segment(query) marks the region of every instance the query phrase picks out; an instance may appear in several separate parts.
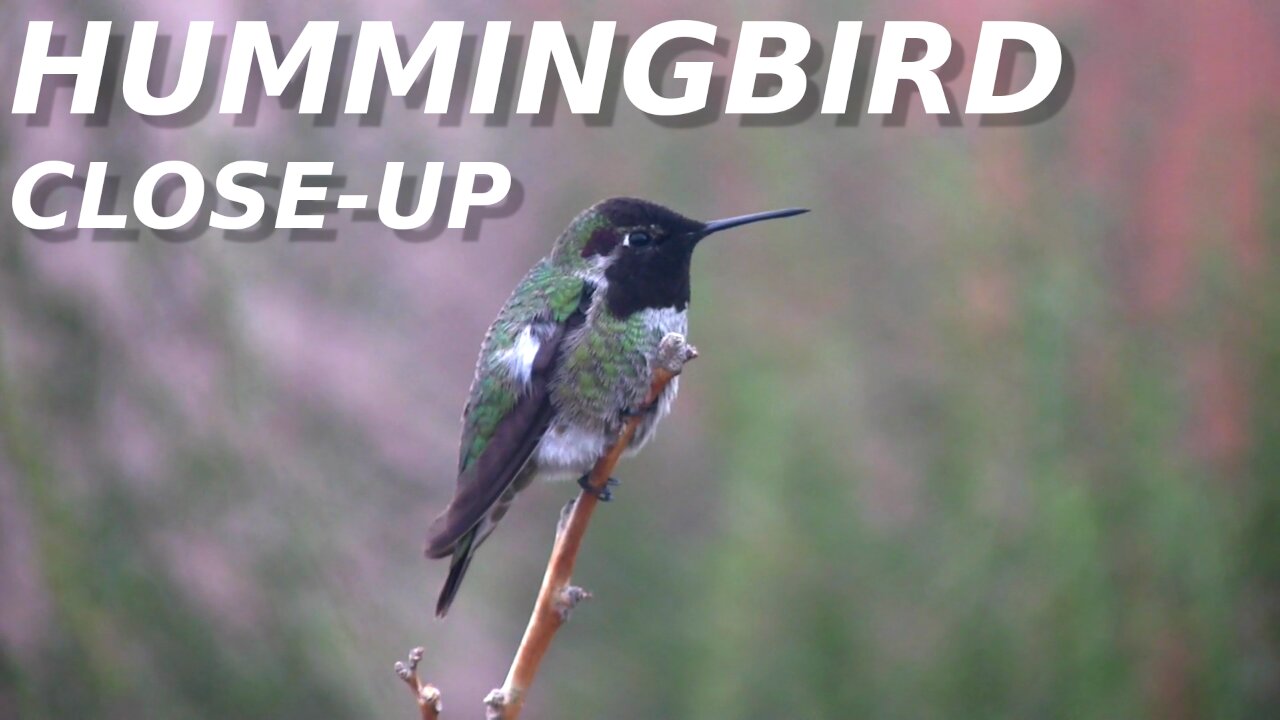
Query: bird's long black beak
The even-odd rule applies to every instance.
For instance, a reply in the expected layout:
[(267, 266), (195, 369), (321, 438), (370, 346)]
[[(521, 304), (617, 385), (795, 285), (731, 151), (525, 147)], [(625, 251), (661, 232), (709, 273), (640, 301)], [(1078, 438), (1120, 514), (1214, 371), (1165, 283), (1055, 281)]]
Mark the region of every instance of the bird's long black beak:
[(702, 233), (703, 237), (721, 231), (757, 222), (794, 216), (808, 212), (808, 209), (800, 208), (790, 208), (786, 209), (769, 211), (750, 214), (712, 221), (705, 224)]

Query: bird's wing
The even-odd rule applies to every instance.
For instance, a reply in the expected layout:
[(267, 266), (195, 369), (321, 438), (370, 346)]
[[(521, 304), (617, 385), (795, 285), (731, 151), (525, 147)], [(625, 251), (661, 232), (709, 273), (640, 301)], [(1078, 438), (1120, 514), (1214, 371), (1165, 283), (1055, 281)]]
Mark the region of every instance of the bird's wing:
[[(510, 365), (509, 369), (478, 373), (464, 416), (464, 427), (456, 492), (451, 504), (431, 525), (426, 553), (430, 557), (442, 557), (452, 553), (456, 543), (488, 514), (527, 463), (550, 423), (552, 415), (549, 387), (565, 337), (584, 321), (592, 288), (579, 278), (565, 278), (548, 287), (536, 303), (540, 309), (525, 323), (516, 322), (498, 347), (491, 347), (495, 340), (492, 328), (481, 357)], [(503, 311), (520, 316), (520, 307), (513, 307), (514, 298)]]

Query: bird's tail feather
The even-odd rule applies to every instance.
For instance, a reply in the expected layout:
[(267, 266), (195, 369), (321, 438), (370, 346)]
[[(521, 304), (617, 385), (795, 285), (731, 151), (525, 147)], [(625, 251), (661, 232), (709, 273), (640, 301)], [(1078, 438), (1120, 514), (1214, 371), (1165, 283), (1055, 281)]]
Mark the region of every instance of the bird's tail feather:
[(456, 543), (448, 575), (439, 597), (436, 609), (436, 617), (441, 618), (445, 616), (455, 598), (472, 559), (475, 550), (477, 531), (473, 529)]

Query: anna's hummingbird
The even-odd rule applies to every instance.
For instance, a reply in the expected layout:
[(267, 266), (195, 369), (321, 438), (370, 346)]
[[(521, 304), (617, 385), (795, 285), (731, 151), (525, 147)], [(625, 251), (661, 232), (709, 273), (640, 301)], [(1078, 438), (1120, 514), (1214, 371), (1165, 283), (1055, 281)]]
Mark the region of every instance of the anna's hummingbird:
[[(581, 477), (580, 484), (620, 431), (626, 419), (643, 403), (650, 387), (650, 363), (664, 334), (687, 331), (691, 256), (698, 242), (712, 233), (750, 223), (804, 213), (803, 209), (778, 210), (703, 223), (656, 204), (634, 198), (613, 198), (600, 202), (578, 215), (556, 241), (550, 255), (539, 261), (516, 287), (485, 335), (465, 410), (456, 491), (452, 502), (432, 524), (425, 554), (432, 559), (452, 555), (451, 567), (436, 608), (437, 617), (446, 615), (475, 552), (505, 514), (514, 496), (537, 478)], [(675, 379), (640, 424), (627, 452), (632, 454), (646, 443), (678, 392)]]

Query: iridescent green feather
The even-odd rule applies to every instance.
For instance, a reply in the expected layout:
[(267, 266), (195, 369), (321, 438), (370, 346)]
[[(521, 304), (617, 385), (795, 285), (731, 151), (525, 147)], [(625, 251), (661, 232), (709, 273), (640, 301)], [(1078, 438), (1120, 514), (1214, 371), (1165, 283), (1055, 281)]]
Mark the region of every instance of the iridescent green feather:
[[(662, 333), (650, 325), (640, 313), (621, 320), (605, 312), (600, 312), (592, 317), (583, 336), (561, 361), (563, 370), (558, 376), (561, 381), (552, 387), (553, 402), (563, 418), (588, 424), (609, 414), (607, 409), (639, 404), (644, 398), (637, 395), (648, 386), (640, 380), (649, 372), (647, 359), (661, 339)], [(631, 392), (637, 396), (617, 397), (624, 390)]]
[(498, 424), (516, 404), (520, 389), (505, 367), (504, 353), (512, 348), (523, 329), (532, 322), (563, 322), (577, 309), (583, 289), (583, 280), (555, 266), (550, 259), (544, 259), (534, 266), (517, 287), (490, 328), (483, 343), (479, 363), (463, 418), (464, 427), (459, 464), (460, 473), (482, 454)]

